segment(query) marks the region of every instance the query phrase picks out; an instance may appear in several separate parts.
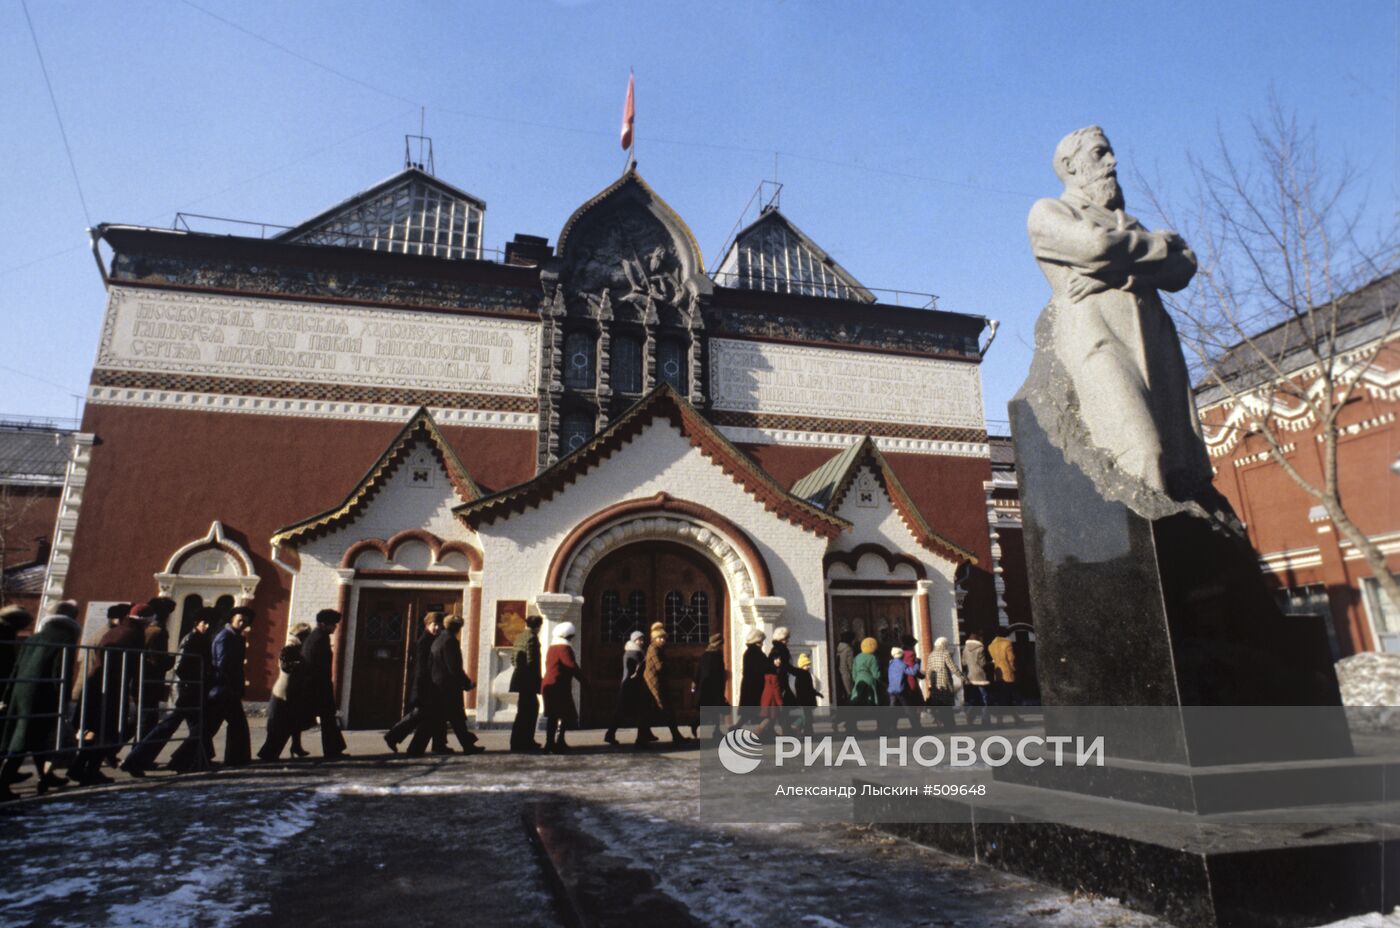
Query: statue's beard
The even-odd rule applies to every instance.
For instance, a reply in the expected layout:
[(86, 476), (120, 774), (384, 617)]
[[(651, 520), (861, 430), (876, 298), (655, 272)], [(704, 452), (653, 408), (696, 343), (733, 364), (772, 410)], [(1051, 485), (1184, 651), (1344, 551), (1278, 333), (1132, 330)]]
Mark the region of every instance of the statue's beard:
[(1121, 189), (1114, 174), (1105, 174), (1086, 182), (1081, 188), (1084, 195), (1092, 202), (1099, 206), (1109, 210), (1116, 210), (1124, 208), (1124, 201)]

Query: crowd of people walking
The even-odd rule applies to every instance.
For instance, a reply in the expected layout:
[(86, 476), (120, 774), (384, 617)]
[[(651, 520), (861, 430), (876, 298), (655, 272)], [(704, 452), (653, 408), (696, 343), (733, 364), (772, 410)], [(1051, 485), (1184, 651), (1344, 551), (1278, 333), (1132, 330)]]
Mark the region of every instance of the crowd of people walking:
[[(0, 800), (15, 798), (11, 786), (36, 774), (39, 793), (69, 782), (87, 786), (109, 782), (104, 763), (140, 778), (154, 767), (171, 741), (180, 740), (165, 766), (176, 773), (208, 769), (217, 755), (225, 767), (240, 767), (254, 760), (244, 705), (246, 638), (255, 621), (254, 609), (239, 605), (216, 631), (214, 610), (203, 609), (171, 654), (167, 624), (176, 607), (172, 599), (157, 597), (141, 604), (118, 603), (108, 610), (108, 627), (95, 646), (83, 649), (76, 603), (60, 602), (29, 637), (16, 641), (33, 621), (27, 611), (11, 605), (0, 612)], [(900, 708), (913, 727), (920, 727), (927, 709), (935, 726), (951, 726), (960, 691), (972, 722), (988, 723), (994, 706), (1010, 712), (1017, 701), (1014, 644), (1000, 635), (985, 647), (979, 634), (969, 635), (957, 662), (946, 638), (937, 637), (924, 665), (912, 636), (883, 651), (878, 641), (843, 632), (836, 645), (831, 700), (837, 706)], [(691, 680), (679, 681), (667, 656), (667, 628), (660, 622), (632, 632), (622, 651), (616, 699), (604, 742), (618, 747), (620, 730), (634, 727), (637, 747), (659, 740), (652, 728), (667, 728), (673, 744), (685, 744), (699, 734), (693, 721), (689, 738), (680, 729), (675, 693), (689, 690), (697, 707), (728, 707), (729, 680), (722, 634), (711, 635)], [(325, 608), (310, 623), (295, 624), (278, 655), (278, 675), (268, 703), (265, 739), (255, 757), (264, 762), (309, 756), (302, 734), (319, 727), (322, 757), (345, 757), (348, 749), (337, 720), (332, 643), (341, 614)], [(430, 611), (409, 651), (403, 717), (382, 736), (390, 752), (450, 754), (449, 730), (466, 754), (484, 750), (468, 726), (462, 695), (476, 686), (462, 666), (462, 616)], [(566, 734), (580, 725), (573, 689), (581, 674), (573, 622), (556, 625), (547, 648), (541, 642), (542, 619), (533, 615), (515, 640), (509, 688), (518, 698), (509, 746), (514, 753), (560, 753), (569, 750)], [(826, 694), (813, 676), (811, 654), (792, 655), (787, 628), (778, 627), (766, 652), (764, 631), (750, 630), (739, 667), (736, 721), (764, 733), (811, 733), (814, 709)], [(33, 763), (34, 774), (20, 771), (26, 757)], [(536, 741), (542, 707), (544, 743)], [(222, 755), (216, 754), (215, 739), (223, 731)]]

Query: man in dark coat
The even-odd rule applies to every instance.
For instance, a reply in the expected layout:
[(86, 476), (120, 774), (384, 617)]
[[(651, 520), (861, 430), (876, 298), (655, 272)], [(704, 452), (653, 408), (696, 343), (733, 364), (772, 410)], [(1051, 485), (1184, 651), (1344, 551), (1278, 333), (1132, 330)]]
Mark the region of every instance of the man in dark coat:
[(169, 689), (166, 683), (166, 676), (175, 663), (175, 656), (170, 653), (167, 623), (176, 606), (174, 600), (164, 597), (154, 597), (140, 612), (148, 620), (144, 630), (144, 649), (143, 662), (138, 721), (139, 729), (134, 735), (141, 739), (154, 728), (160, 715), (160, 705), (166, 699)]
[(251, 759), (250, 733), (242, 702), (245, 689), (246, 634), (252, 624), (253, 610), (245, 605), (233, 609), (228, 624), (215, 635), (212, 646), (213, 685), (210, 690), (211, 726), (209, 740), (215, 736), (220, 726), (227, 725), (223, 764), (230, 767), (247, 765)]
[(212, 651), (209, 633), (212, 610), (204, 609), (198, 615), (193, 628), (180, 643), (176, 658), (175, 671), (177, 682), (174, 708), (161, 719), (130, 752), (121, 768), (134, 776), (141, 776), (150, 768), (183, 722), (187, 728), (187, 737), (176, 750), (170, 761), (170, 769), (182, 772), (208, 769), (212, 751), (210, 744), (211, 737), (205, 734), (213, 727), (204, 724), (209, 692), (212, 685)]
[(96, 649), (88, 653), (87, 668), (81, 683), (81, 701), (75, 713), (75, 728), (80, 730), (82, 745), (69, 771), (71, 778), (83, 786), (112, 782), (99, 768), (103, 759), (116, 751), (130, 735), (126, 721), (129, 700), (137, 692), (144, 635), (145, 620), (137, 614), (140, 607), (129, 607), (129, 614), (113, 623), (99, 641)]
[(539, 711), (538, 695), (542, 676), (541, 647), (539, 632), (543, 620), (539, 615), (526, 617), (526, 629), (517, 636), (514, 642), (513, 667), (509, 690), (517, 694), (517, 709), (511, 732), (510, 752), (535, 752), (540, 750), (540, 746), (535, 740)]
[(464, 622), (460, 615), (450, 615), (445, 619), (444, 630), (433, 643), (431, 649), (431, 676), (435, 703), (456, 735), (464, 753), (475, 753), (485, 750), (476, 744), (477, 737), (468, 730), (462, 696), (476, 685), (464, 671), (459, 639)]
[(0, 800), (16, 798), (8, 786), (17, 781), (20, 764), (26, 755), (30, 755), (40, 776), (38, 787), (41, 792), (66, 781), (49, 771), (43, 759), (56, 751), (55, 734), (63, 703), (65, 681), (72, 679), (73, 661), (81, 629), (76, 619), (77, 605), (67, 600), (56, 605), (54, 614), (44, 618), (36, 632), (21, 644), (12, 675), (18, 679), (0, 693), (7, 710), (0, 736), (0, 752), (8, 756), (0, 772)]
[(3, 693), (13, 676), (13, 669), (17, 659), (18, 647), (17, 639), (18, 633), (28, 627), (33, 621), (32, 615), (19, 605), (9, 605), (0, 610), (0, 699), (3, 699)]
[[(435, 751), (445, 746), (445, 738), (439, 713), (435, 713), (431, 695), (431, 647), (441, 631), (442, 613), (429, 611), (423, 618), (424, 632), (413, 645), (407, 670), (408, 682), (405, 715), (383, 735), (385, 742), (392, 752), (398, 753), (398, 743), (411, 734), (415, 737), (410, 743), (409, 754), (414, 755), (421, 754), (430, 737)], [(420, 729), (424, 733), (421, 739), (416, 736)]]
[(307, 665), (307, 682), (310, 714), (319, 720), (323, 757), (334, 758), (346, 755), (346, 744), (339, 728), (332, 673), (333, 659), (332, 638), (342, 617), (338, 610), (324, 609), (316, 614), (316, 625), (303, 645), (302, 653)]

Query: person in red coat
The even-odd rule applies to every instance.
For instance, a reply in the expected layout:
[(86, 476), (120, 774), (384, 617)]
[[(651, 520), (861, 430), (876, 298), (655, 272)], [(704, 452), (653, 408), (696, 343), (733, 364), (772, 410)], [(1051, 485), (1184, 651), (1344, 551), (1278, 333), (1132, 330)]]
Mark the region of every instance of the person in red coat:
[(556, 753), (569, 749), (565, 739), (565, 732), (569, 726), (578, 726), (578, 716), (572, 693), (573, 680), (579, 675), (579, 668), (572, 645), (577, 629), (572, 623), (564, 622), (555, 629), (551, 644), (546, 654), (545, 671), (541, 684), (546, 730), (544, 753)]

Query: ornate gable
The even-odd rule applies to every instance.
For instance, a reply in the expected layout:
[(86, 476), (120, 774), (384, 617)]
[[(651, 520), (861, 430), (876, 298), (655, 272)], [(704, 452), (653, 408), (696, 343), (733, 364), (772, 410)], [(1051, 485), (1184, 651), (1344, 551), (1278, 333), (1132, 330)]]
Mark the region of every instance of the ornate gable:
[(381, 456), (338, 506), (280, 529), (271, 537), (272, 548), (295, 546), (323, 535), (353, 520), (367, 505), (393, 474), (401, 467), (408, 468), (408, 478), (412, 484), (432, 488), (444, 477), (462, 502), (469, 502), (481, 498), (482, 493), (441, 433), (427, 408), (420, 408), (389, 444)]
[(905, 489), (872, 438), (868, 434), (855, 444), (834, 456), (820, 467), (796, 481), (791, 489), (794, 494), (834, 515), (851, 492), (855, 491), (854, 504), (858, 506), (869, 505), (874, 502), (870, 495), (877, 491), (884, 493), (919, 545), (956, 563), (966, 561), (976, 564), (978, 559), (971, 553), (934, 532)]
[(661, 385), (594, 439), (530, 481), (505, 491), (457, 506), (454, 511), (472, 529), (543, 504), (562, 492), (580, 476), (602, 464), (657, 419), (668, 419), (695, 448), (723, 469), (725, 473), (776, 516), (826, 538), (833, 538), (849, 527), (849, 523), (786, 491), (753, 461), (720, 434), (698, 411), (666, 384)]

